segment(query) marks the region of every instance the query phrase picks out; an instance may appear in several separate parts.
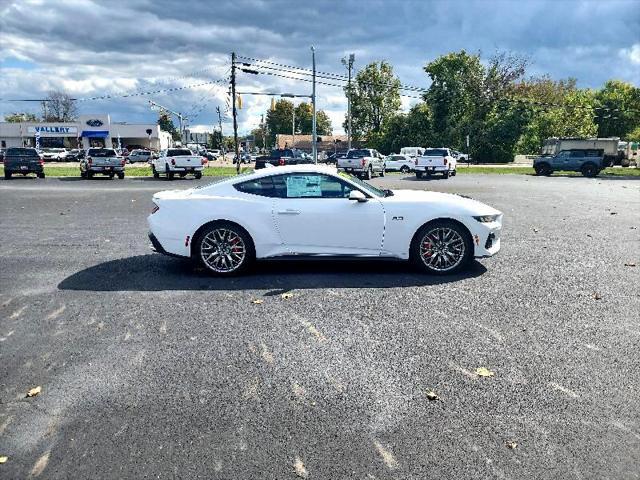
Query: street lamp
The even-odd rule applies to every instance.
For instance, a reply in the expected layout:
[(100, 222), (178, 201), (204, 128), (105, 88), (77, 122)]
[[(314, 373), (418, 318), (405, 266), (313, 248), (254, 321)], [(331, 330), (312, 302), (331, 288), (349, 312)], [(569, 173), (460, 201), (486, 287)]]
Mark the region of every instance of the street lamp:
[(341, 61), (344, 66), (348, 68), (348, 92), (347, 96), (348, 102), (348, 148), (350, 151), (351, 147), (352, 128), (351, 125), (351, 79), (353, 66), (355, 59), (355, 54), (350, 54), (348, 58), (343, 57)]

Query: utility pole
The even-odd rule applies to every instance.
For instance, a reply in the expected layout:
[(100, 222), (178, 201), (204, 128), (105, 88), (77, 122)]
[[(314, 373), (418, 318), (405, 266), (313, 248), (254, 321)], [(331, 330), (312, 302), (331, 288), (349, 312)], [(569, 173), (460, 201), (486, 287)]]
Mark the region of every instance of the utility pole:
[(295, 104), (292, 103), (293, 108), (292, 109), (292, 143), (291, 148), (295, 148)]
[(344, 57), (341, 62), (348, 68), (348, 92), (347, 96), (348, 102), (348, 149), (350, 150), (352, 147), (352, 128), (351, 124), (352, 120), (351, 115), (351, 85), (352, 71), (355, 58), (355, 54), (350, 54), (348, 58), (348, 62)]
[(266, 152), (265, 127), (264, 119), (264, 115), (261, 115), (261, 129), (263, 144), (263, 152)]
[(179, 128), (181, 140), (181, 143), (183, 143), (185, 135), (184, 126), (183, 127), (185, 116), (180, 113), (167, 108), (151, 100), (147, 101), (151, 106), (151, 110), (159, 110), (162, 114), (162, 111), (170, 113), (174, 115), (178, 118), (179, 122)]
[(317, 164), (317, 136), (316, 113), (316, 72), (315, 51), (315, 47), (311, 45), (313, 74), (312, 79), (313, 83), (312, 94), (312, 105), (313, 109), (312, 126), (312, 152), (314, 164)]
[(222, 131), (221, 113), (219, 105), (218, 107), (217, 105), (216, 109), (218, 116), (219, 121), (220, 137), (222, 157), (224, 161), (226, 159), (225, 155), (224, 142), (223, 129)]
[(238, 139), (237, 126), (237, 120), (236, 97), (236, 56), (235, 52), (232, 52), (231, 57), (232, 64), (231, 69), (232, 110), (233, 117), (234, 139), (234, 147), (236, 158), (236, 166), (237, 174), (241, 173), (240, 172), (240, 160)]

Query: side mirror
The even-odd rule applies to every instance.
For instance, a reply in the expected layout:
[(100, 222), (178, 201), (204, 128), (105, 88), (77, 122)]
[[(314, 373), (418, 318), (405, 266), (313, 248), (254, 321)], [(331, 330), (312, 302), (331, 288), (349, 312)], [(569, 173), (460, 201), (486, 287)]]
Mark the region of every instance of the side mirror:
[(354, 200), (361, 203), (363, 202), (367, 202), (368, 200), (367, 198), (361, 191), (357, 190), (352, 190), (349, 195), (349, 200)]

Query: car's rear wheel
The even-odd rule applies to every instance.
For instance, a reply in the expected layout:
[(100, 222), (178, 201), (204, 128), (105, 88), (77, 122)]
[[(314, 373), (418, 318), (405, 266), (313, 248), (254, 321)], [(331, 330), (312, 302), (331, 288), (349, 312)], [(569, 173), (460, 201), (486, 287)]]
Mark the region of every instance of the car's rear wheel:
[(41, 179), (44, 179), (45, 177), (45, 173), (43, 172), (39, 172), (38, 174), (37, 172), (37, 177)]
[(421, 172), (416, 172), (416, 177), (417, 179), (421, 179), (423, 177), (423, 173)]
[(582, 175), (586, 177), (595, 177), (599, 173), (596, 165), (592, 163), (587, 163), (582, 166), (581, 171)]
[(369, 180), (371, 180), (372, 176), (372, 167), (370, 166), (367, 170), (365, 174), (364, 175), (364, 179)]
[(385, 175), (385, 168), (383, 167), (380, 173), (380, 177), (384, 177)]
[(93, 177), (93, 173), (88, 171), (86, 173), (86, 178), (88, 179), (92, 179)]
[(195, 179), (201, 179), (202, 177), (202, 172), (196, 172), (194, 175)]
[(408, 166), (404, 165), (400, 168), (400, 171), (404, 174), (408, 173), (410, 170)]
[(160, 176), (155, 167), (155, 165), (152, 165), (153, 178), (158, 179), (159, 177)]
[(443, 220), (429, 223), (421, 228), (415, 235), (411, 247), (410, 256), (412, 263), (422, 270), (431, 273), (441, 275), (454, 273), (459, 271), (465, 267), (471, 259), (473, 254), (473, 245), (468, 231), (461, 225), (451, 221)]
[(5, 180), (7, 180), (11, 179), (12, 175), (12, 172), (8, 171), (5, 170), (4, 172), (4, 176)]
[(198, 237), (194, 246), (194, 258), (207, 269), (215, 275), (224, 276), (234, 275), (245, 271), (255, 259), (255, 252), (252, 240), (247, 232), (237, 225), (229, 222), (216, 222), (204, 229)]
[(443, 177), (446, 179), (448, 179), (450, 175), (450, 171), (448, 170), (443, 173)]
[(125, 173), (123, 172), (121, 172), (117, 174), (118, 178), (121, 180), (125, 178)]

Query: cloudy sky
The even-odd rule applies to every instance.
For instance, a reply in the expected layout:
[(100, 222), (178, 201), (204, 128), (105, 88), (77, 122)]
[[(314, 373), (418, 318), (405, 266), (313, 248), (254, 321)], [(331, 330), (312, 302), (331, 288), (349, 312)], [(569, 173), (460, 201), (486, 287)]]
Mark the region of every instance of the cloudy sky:
[[(318, 70), (342, 74), (346, 72), (340, 61), (347, 53), (355, 53), (357, 70), (371, 61), (384, 59), (392, 63), (403, 84), (427, 87), (429, 82), (421, 67), (443, 53), (464, 49), (488, 56), (497, 51), (513, 51), (530, 57), (529, 75), (548, 74), (554, 78), (576, 77), (581, 87), (598, 87), (612, 77), (640, 84), (640, 0), (575, 1), (563, 0), (466, 1), (386, 0), (299, 1), (295, 0), (181, 0), (0, 0), (0, 117), (14, 111), (40, 112), (36, 104), (9, 102), (18, 98), (43, 98), (49, 90), (63, 90), (84, 101), (78, 102), (81, 113), (110, 113), (113, 121), (154, 122), (157, 114), (149, 108), (149, 99), (190, 116), (193, 129), (209, 128), (216, 121), (215, 106), (227, 111), (227, 83), (231, 53), (304, 68), (311, 68), (310, 46), (315, 45)], [(310, 93), (310, 83), (263, 74), (257, 76), (241, 73), (237, 76), (240, 91)], [(335, 130), (340, 132), (346, 104), (342, 89), (320, 84), (318, 91), (318, 107), (330, 113)], [(246, 96), (239, 117), (241, 133), (257, 126), (270, 101), (268, 97)], [(126, 98), (116, 97), (149, 90), (157, 93)], [(291, 73), (263, 68), (260, 70), (290, 77)], [(231, 131), (230, 117), (224, 119), (225, 134)], [(405, 109), (417, 100), (406, 97), (403, 102)], [(93, 100), (88, 99), (108, 95), (116, 98)]]

